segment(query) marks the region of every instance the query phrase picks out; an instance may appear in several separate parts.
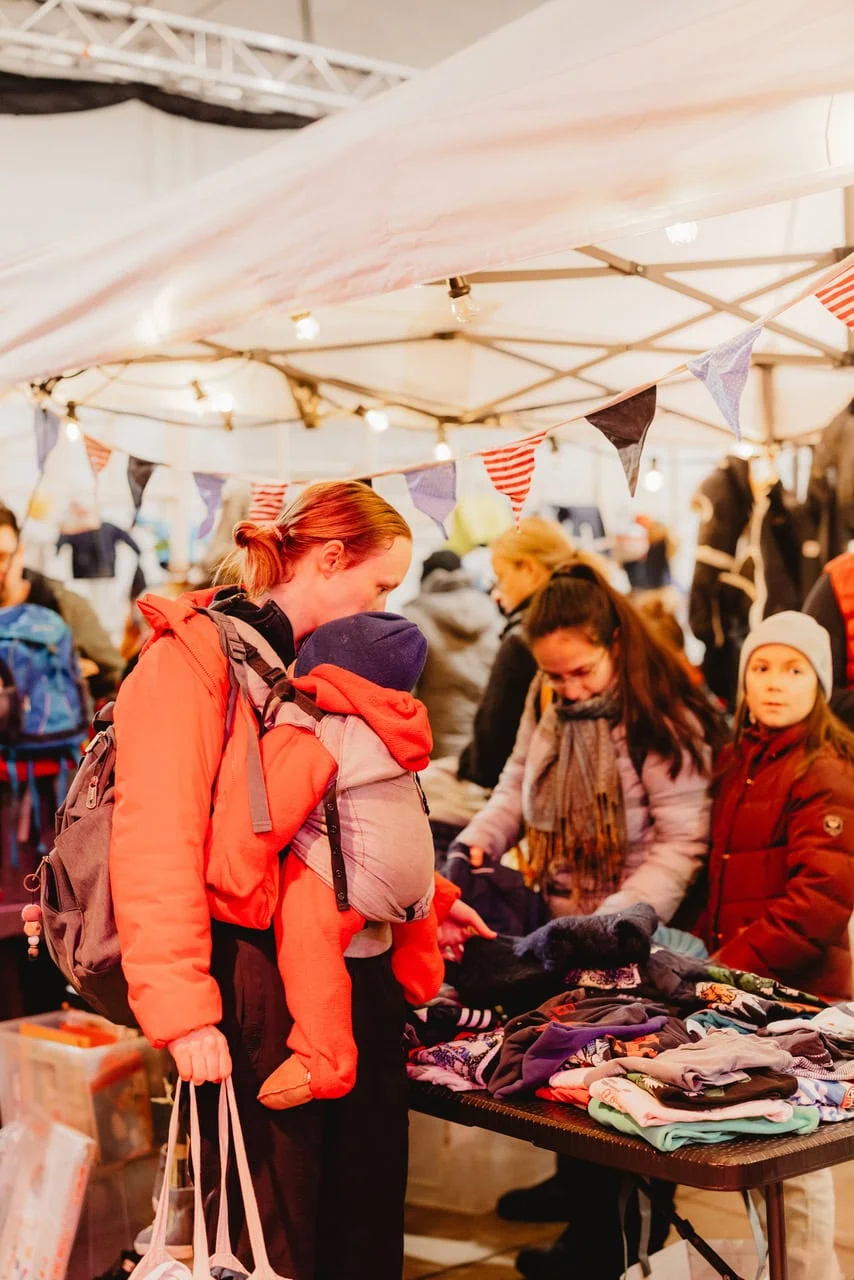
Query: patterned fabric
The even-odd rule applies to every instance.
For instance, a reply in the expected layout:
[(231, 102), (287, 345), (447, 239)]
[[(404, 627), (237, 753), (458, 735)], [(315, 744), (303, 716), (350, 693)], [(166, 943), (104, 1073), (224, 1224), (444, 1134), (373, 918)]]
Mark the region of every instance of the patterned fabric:
[(799, 1089), (794, 1101), (797, 1106), (817, 1106), (821, 1123), (834, 1123), (854, 1119), (854, 1084), (841, 1081), (822, 1081), (798, 1077)]
[(500, 1029), (478, 1037), (461, 1037), (449, 1043), (415, 1050), (409, 1055), (408, 1072), (410, 1078), (448, 1087), (455, 1091), (482, 1090), (486, 1088), (484, 1072), (494, 1063), (502, 1047), (504, 1036), (504, 1030)]
[(626, 847), (625, 812), (612, 728), (621, 718), (621, 700), (617, 687), (582, 703), (553, 702), (545, 709), (530, 746), (526, 804), (527, 824), (526, 860), (532, 881), (549, 885), (548, 894), (565, 893), (572, 899), (572, 913), (592, 914), (605, 898), (616, 891), (622, 877)]

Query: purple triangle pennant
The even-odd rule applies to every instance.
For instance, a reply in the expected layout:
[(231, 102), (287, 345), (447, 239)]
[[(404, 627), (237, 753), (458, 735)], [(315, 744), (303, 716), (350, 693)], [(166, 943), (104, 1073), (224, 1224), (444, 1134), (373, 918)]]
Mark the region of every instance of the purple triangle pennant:
[(194, 473), (193, 477), (199, 494), (206, 508), (205, 518), (199, 528), (197, 538), (204, 539), (209, 535), (213, 528), (215, 519), (220, 503), (225, 480), (224, 476), (205, 473)]
[(657, 399), (657, 389), (654, 385), (617, 404), (587, 415), (587, 420), (601, 432), (617, 450), (625, 473), (631, 496), (635, 497), (642, 454), (647, 434), (655, 415)]
[(151, 477), (158, 464), (153, 462), (130, 456), (128, 460), (127, 477), (134, 507), (134, 525), (139, 512), (144, 492)]
[(702, 355), (687, 362), (687, 366), (691, 373), (705, 384), (727, 422), (739, 441), (741, 437), (739, 410), (741, 400), (747, 381), (753, 348), (762, 330), (761, 323), (718, 345)]
[(444, 534), (444, 522), (456, 506), (456, 462), (450, 461), (441, 465), (404, 473), (413, 505), (435, 521)]
[(36, 441), (38, 471), (41, 477), (45, 469), (47, 458), (58, 442), (60, 419), (54, 412), (43, 406), (39, 405), (35, 407), (34, 420), (34, 426)]

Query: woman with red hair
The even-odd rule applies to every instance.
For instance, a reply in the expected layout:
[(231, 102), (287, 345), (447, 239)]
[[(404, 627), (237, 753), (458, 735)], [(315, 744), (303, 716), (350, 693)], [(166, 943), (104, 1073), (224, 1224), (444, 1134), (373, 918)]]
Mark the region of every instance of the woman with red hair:
[[(356, 613), (381, 610), (411, 563), (411, 533), (404, 519), (372, 489), (356, 481), (312, 485), (272, 524), (241, 523), (235, 528), (235, 563), (242, 586), (196, 593), (174, 601), (145, 598), (139, 605), (153, 631), (136, 669), (120, 690), (115, 716), (118, 750), (111, 872), (116, 918), (132, 1009), (149, 1040), (171, 1051), (182, 1078), (201, 1084), (232, 1074), (271, 1263), (276, 1271), (295, 1280), (399, 1280), (402, 1268), (408, 1093), (402, 1044), (405, 1004), (390, 967), (390, 927), (369, 925), (357, 935), (346, 956), (352, 987), (353, 1028), (360, 1062), (355, 1086), (346, 1097), (275, 1113), (256, 1100), (261, 1083), (278, 1065), (292, 1025), (278, 968), (271, 919), (277, 896), (278, 860), (255, 866), (210, 841), (211, 814), (245, 798), (245, 759), (252, 712), (239, 699), (230, 734), (225, 734), (230, 674), (215, 625), (199, 609), (217, 609), (256, 628), (287, 668), (301, 642), (321, 624)], [(439, 939), (445, 948), (458, 946), (469, 931), (487, 931), (475, 913), (454, 900), (454, 889), (439, 885), (449, 915)], [(218, 1186), (217, 1090), (201, 1090), (205, 1184)], [(229, 1193), (230, 1210), (241, 1227), (238, 1255), (249, 1252), (239, 1196)]]

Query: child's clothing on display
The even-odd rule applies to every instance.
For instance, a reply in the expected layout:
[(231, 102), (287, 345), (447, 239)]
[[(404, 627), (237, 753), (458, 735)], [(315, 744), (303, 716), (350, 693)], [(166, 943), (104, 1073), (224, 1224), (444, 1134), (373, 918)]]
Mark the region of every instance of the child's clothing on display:
[(438, 922), (434, 904), (434, 857), (431, 833), (416, 772), (428, 763), (432, 741), (425, 707), (410, 695), (423, 664), (427, 644), (414, 624), (390, 614), (360, 614), (325, 625), (306, 640), (294, 665), (294, 687), (312, 699), (325, 716), (317, 721), (294, 702), (283, 702), (275, 712), (275, 726), (295, 726), (315, 735), (337, 764), (335, 787), (341, 848), (347, 873), (346, 898), (333, 874), (330, 826), (335, 817), (325, 796), (290, 841), (275, 919), (277, 954), (294, 1026), (287, 1042), (293, 1054), (263, 1085), (258, 1098), (273, 1109), (283, 1109), (316, 1098), (340, 1097), (355, 1083), (357, 1056), (351, 1021), (351, 987), (344, 957), (385, 950), (391, 934), (392, 968), (410, 1003), (419, 1005), (437, 994), (445, 972), (438, 946)]

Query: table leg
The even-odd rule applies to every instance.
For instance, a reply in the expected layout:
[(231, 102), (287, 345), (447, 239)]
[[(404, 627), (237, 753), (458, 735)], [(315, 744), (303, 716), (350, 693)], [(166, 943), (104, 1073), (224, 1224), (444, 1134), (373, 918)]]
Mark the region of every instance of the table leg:
[(769, 1260), (769, 1280), (788, 1280), (786, 1232), (783, 1186), (781, 1182), (768, 1184), (765, 1190)]

